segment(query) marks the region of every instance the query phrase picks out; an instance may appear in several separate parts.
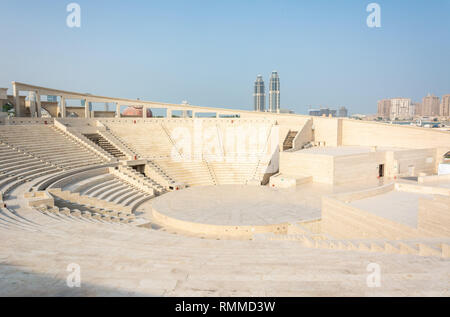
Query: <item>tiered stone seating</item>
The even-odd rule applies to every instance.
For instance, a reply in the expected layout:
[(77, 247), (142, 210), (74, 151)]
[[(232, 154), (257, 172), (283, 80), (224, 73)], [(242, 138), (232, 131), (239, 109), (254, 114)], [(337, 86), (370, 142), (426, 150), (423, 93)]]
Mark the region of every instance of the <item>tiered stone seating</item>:
[(148, 175), (156, 181), (160, 183), (161, 185), (165, 186), (166, 189), (173, 189), (175, 185), (176, 187), (176, 182), (173, 178), (169, 176), (165, 170), (154, 161), (152, 160), (147, 160), (146, 175)]
[(147, 190), (131, 182), (127, 182), (118, 177), (113, 174), (109, 174), (108, 168), (102, 168), (90, 172), (86, 172), (85, 178), (78, 179), (70, 177), (73, 181), (69, 184), (65, 180), (56, 183), (52, 186), (56, 193), (62, 192), (64, 196), (59, 196), (73, 202), (77, 202), (77, 199), (82, 200), (89, 204), (101, 207), (109, 208), (115, 210), (120, 210), (129, 213), (133, 213), (141, 204), (154, 197), (154, 191), (150, 188)]
[(243, 163), (212, 162), (211, 162), (207, 163), (213, 168), (216, 179), (218, 184), (246, 184), (250, 180), (254, 179), (261, 180), (264, 170), (264, 166), (258, 169), (258, 172), (256, 172), (256, 167), (257, 163), (253, 162)]
[[(268, 296), (363, 296), (390, 295), (394, 296), (419, 295), (448, 295), (448, 262), (438, 258), (421, 258), (410, 255), (405, 256), (360, 252), (338, 252), (334, 250), (306, 248), (296, 241), (219, 241), (176, 236), (160, 230), (145, 229), (117, 223), (68, 216), (59, 214), (39, 215), (43, 218), (56, 219), (51, 226), (46, 227), (46, 232), (0, 230), (0, 238), (12, 242), (0, 244), (0, 257), (16, 264), (9, 266), (7, 261), (0, 268), (0, 274), (7, 277), (2, 281), (1, 296), (39, 295), (44, 296), (108, 296), (112, 295), (133, 296)], [(74, 262), (82, 265), (82, 288), (68, 289), (64, 278), (59, 278), (60, 269)], [(382, 264), (382, 288), (367, 288), (367, 264), (373, 262)], [(34, 272), (45, 272), (45, 279)], [(104, 266), (110, 267), (105, 273)], [(11, 243), (15, 249), (11, 253)]]
[(170, 160), (156, 160), (157, 164), (158, 164), (173, 178), (177, 180), (190, 186), (204, 186), (217, 185), (207, 165), (204, 161), (192, 161), (178, 162)]
[(106, 215), (116, 216), (120, 214), (124, 215), (131, 216), (139, 204), (144, 198), (150, 197), (142, 194), (135, 196), (137, 200), (130, 200), (126, 203), (117, 203), (113, 201), (106, 200), (108, 196), (102, 198), (94, 196), (81, 195), (78, 193), (73, 193), (69, 191), (62, 191), (59, 189), (50, 189), (49, 191), (55, 199), (55, 206), (88, 211), (94, 213), (98, 213)]
[(93, 206), (89, 205), (79, 204), (75, 202), (71, 202), (57, 197), (55, 199), (55, 207), (50, 207), (46, 205), (42, 205), (37, 207), (36, 209), (41, 212), (47, 215), (55, 215), (60, 216), (64, 218), (78, 219), (82, 218), (87, 220), (91, 220), (91, 222), (101, 221), (110, 222), (131, 223), (136, 219), (134, 215), (130, 213), (121, 212), (100, 208)]
[(138, 187), (144, 186), (148, 188), (153, 190), (153, 192), (157, 194), (161, 194), (165, 192), (165, 188), (150, 178), (146, 177), (129, 166), (125, 166), (121, 165), (116, 171), (120, 172), (116, 175), (124, 181), (134, 185)]
[[(206, 119), (199, 122), (181, 119), (171, 120), (164, 120), (108, 121), (104, 123), (110, 130), (111, 134), (121, 140), (142, 157), (150, 158), (159, 165), (160, 169), (174, 181), (186, 183), (191, 186), (202, 185), (229, 184), (243, 184), (250, 180), (261, 181), (269, 161), (264, 155), (265, 147), (261, 149), (260, 153), (255, 153), (250, 149), (244, 149), (243, 153), (235, 153), (236, 149), (227, 149), (224, 143), (227, 130), (241, 127), (250, 133), (250, 125), (255, 123), (250, 121)], [(212, 157), (207, 146), (203, 147), (202, 157), (205, 161), (201, 162), (192, 160), (192, 158), (184, 156), (183, 149), (178, 147), (176, 137), (180, 131), (184, 131), (193, 139), (199, 132), (201, 139), (206, 132), (215, 143), (216, 155), (226, 156), (224, 160), (219, 161)], [(265, 130), (269, 132), (273, 125), (271, 121), (256, 122), (258, 130)], [(236, 162), (228, 162), (227, 156), (238, 159)], [(173, 156), (183, 156), (183, 162), (179, 162)], [(183, 130), (175, 130), (181, 127)], [(264, 142), (268, 141), (264, 136)], [(248, 159), (248, 155), (254, 156)], [(243, 162), (239, 159), (243, 157)]]
[(63, 133), (51, 126), (41, 125), (21, 125), (16, 126), (0, 126), (0, 140), (18, 149), (25, 151), (34, 156), (65, 169), (77, 168), (90, 165), (103, 163), (104, 160), (73, 140), (64, 136)]
[(103, 149), (111, 155), (120, 160), (122, 160), (126, 159), (126, 158), (125, 154), (116, 147), (106, 139), (104, 137), (97, 133), (92, 133), (90, 134), (85, 134), (85, 138), (86, 137), (94, 143), (101, 147)]
[(296, 228), (287, 234), (279, 234), (267, 233), (255, 235), (254, 239), (269, 241), (298, 241), (304, 246), (309, 248), (338, 250), (345, 251), (352, 251), (375, 252), (379, 253), (427, 256), (433, 256), (445, 258), (450, 258), (450, 239), (446, 238), (439, 238), (399, 240), (394, 240), (382, 239), (384, 240), (368, 239), (364, 240), (358, 239), (337, 239), (321, 234), (315, 234), (304, 228), (290, 224)]
[(83, 223), (95, 223), (93, 224), (106, 223), (135, 224), (136, 220), (135, 216), (131, 214), (120, 213), (109, 210), (106, 210), (99, 208), (77, 204), (71, 204), (65, 201), (58, 199), (54, 202), (61, 207), (50, 207), (46, 205), (36, 206), (36, 210), (49, 217), (55, 220), (64, 222), (71, 221), (75, 221)]
[(140, 156), (138, 152), (129, 144), (125, 142), (119, 137), (113, 133), (110, 129), (105, 126), (104, 127), (108, 130), (100, 130), (96, 132), (121, 151), (125, 155), (127, 159), (136, 159)]
[(0, 144), (0, 191), (6, 194), (14, 187), (22, 183), (45, 175), (54, 173), (60, 170), (59, 168), (53, 165), (27, 153), (21, 152), (6, 144)]
[(123, 123), (108, 122), (106, 125), (113, 134), (117, 136), (125, 142), (129, 144), (139, 153), (141, 157), (148, 158), (167, 158), (171, 156), (173, 146), (170, 141), (160, 122), (158, 121), (151, 121), (143, 123), (138, 122), (135, 124), (131, 122)]

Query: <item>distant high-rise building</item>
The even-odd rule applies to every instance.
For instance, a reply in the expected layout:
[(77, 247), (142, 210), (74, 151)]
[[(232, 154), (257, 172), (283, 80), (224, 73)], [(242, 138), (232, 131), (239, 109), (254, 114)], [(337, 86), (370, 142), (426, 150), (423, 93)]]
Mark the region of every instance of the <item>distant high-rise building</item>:
[(416, 118), (418, 116), (422, 116), (423, 110), (422, 103), (415, 103), (415, 114)]
[(273, 112), (278, 113), (280, 112), (280, 80), (277, 71), (273, 71), (271, 75), (270, 81), (269, 94), (269, 112)]
[(391, 100), (389, 99), (384, 99), (379, 101), (378, 102), (378, 108), (377, 115), (382, 118), (384, 119), (388, 119), (390, 118), (391, 108)]
[(439, 116), (440, 114), (440, 98), (436, 96), (428, 94), (427, 96), (423, 98), (422, 107), (422, 116)]
[(442, 116), (449, 117), (450, 115), (450, 95), (444, 95), (442, 98), (442, 100), (440, 108), (440, 115)]
[(264, 81), (261, 75), (258, 75), (254, 86), (254, 110), (264, 112), (265, 110), (265, 90)]
[(399, 119), (400, 120), (407, 119), (411, 118), (410, 111), (411, 103), (411, 99), (407, 98), (394, 98), (392, 99), (391, 100), (391, 106), (390, 119), (393, 120)]
[(321, 116), (330, 117), (328, 116), (336, 117), (337, 111), (329, 108), (323, 108), (323, 107), (319, 109), (310, 109), (309, 111), (309, 115), (312, 116)]
[(338, 111), (338, 117), (342, 117), (344, 118), (348, 117), (348, 111), (346, 107), (340, 107)]
[(419, 103), (413, 102), (415, 103), (411, 103), (409, 113), (410, 117), (413, 118), (416, 116), (418, 111), (421, 111), (421, 104)]

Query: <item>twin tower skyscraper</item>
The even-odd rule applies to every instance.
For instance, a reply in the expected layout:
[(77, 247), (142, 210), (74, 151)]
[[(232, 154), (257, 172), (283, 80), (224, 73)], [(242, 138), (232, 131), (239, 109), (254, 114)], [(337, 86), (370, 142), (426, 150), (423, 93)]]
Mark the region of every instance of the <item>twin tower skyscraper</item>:
[[(280, 113), (280, 80), (277, 71), (273, 71), (270, 78), (269, 89), (269, 107), (267, 111), (269, 112)], [(265, 92), (265, 88), (264, 81), (262, 75), (258, 75), (254, 87), (254, 111), (266, 112), (265, 102), (266, 104)]]

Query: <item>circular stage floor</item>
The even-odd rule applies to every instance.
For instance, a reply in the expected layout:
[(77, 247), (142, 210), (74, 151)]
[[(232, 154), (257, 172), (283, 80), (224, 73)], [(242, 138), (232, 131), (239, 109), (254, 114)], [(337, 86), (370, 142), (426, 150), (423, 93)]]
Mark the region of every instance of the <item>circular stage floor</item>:
[(152, 205), (154, 210), (164, 217), (184, 222), (222, 226), (264, 226), (285, 223), (292, 223), (304, 220), (316, 219), (320, 217), (320, 202), (315, 198), (310, 197), (307, 192), (297, 189), (273, 189), (266, 186), (226, 185), (218, 186), (194, 187), (168, 193), (155, 199)]

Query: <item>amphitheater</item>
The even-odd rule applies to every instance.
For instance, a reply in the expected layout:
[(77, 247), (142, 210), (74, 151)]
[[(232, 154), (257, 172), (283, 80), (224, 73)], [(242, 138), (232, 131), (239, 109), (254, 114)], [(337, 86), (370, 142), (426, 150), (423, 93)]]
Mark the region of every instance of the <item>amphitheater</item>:
[[(2, 117), (0, 127), (0, 187), (1, 195), (0, 226), (0, 296), (380, 296), (450, 296), (450, 175), (438, 175), (450, 162), (450, 132), (345, 119), (267, 113), (142, 101), (90, 95), (13, 82), (16, 117)], [(67, 279), (73, 264), (80, 268), (81, 287), (68, 287)], [(142, 117), (121, 118), (122, 106), (142, 107)], [(369, 285), (370, 266), (374, 263), (379, 266), (380, 284)], [(115, 111), (93, 111), (90, 103), (116, 103)], [(60, 105), (42, 104), (41, 95), (60, 96)], [(165, 116), (148, 118), (148, 109), (165, 109)], [(84, 100), (84, 106), (70, 108), (65, 101), (72, 99)], [(24, 100), (20, 92), (30, 92), (39, 98), (34, 102)], [(80, 113), (78, 118), (68, 117), (69, 111)], [(42, 118), (42, 109), (55, 115)]]

